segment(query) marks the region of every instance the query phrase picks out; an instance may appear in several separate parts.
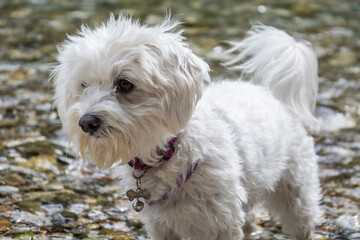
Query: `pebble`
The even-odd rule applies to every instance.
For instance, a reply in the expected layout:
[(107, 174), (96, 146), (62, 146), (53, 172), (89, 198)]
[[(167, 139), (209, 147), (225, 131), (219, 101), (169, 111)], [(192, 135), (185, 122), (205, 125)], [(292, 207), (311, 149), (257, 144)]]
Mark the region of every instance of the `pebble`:
[(337, 218), (336, 222), (339, 227), (350, 230), (355, 232), (360, 231), (360, 225), (359, 216), (352, 216), (346, 215), (342, 215)]
[(57, 233), (52, 233), (48, 235), (49, 239), (54, 239), (69, 240), (74, 240), (74, 238), (73, 234), (69, 233), (63, 233), (55, 232)]
[(78, 215), (85, 211), (89, 209), (89, 205), (88, 204), (76, 203), (69, 206), (69, 211), (74, 213)]
[(56, 198), (58, 199), (56, 200), (65, 199), (70, 199), (74, 197), (74, 195), (77, 195), (71, 190), (61, 190), (57, 191), (53, 191), (41, 192), (43, 191), (29, 192), (24, 195), (29, 199), (27, 200), (38, 200), (36, 199), (49, 201)]
[(56, 214), (57, 213), (62, 212), (64, 208), (63, 205), (59, 204), (42, 204), (41, 207), (46, 210), (48, 214), (52, 216)]
[(80, 226), (76, 228), (71, 230), (71, 233), (79, 237), (84, 236), (86, 236), (87, 232), (88, 234), (89, 232), (90, 231), (86, 225), (84, 226)]
[(0, 232), (5, 231), (11, 228), (12, 227), (12, 223), (9, 221), (4, 219), (0, 219)]
[(317, 109), (317, 113), (318, 117), (321, 123), (320, 127), (320, 131), (325, 132), (336, 132), (342, 129), (352, 128), (356, 126), (356, 120), (352, 118), (352, 116), (348, 114), (344, 114), (340, 112), (334, 110), (330, 108), (329, 108), (322, 107)]
[[(123, 198), (122, 189), (109, 178), (109, 171), (94, 170), (91, 165), (81, 164), (73, 145), (68, 144), (67, 136), (61, 132), (61, 123), (52, 102), (53, 88), (48, 75), (56, 56), (56, 45), (63, 41), (66, 33), (74, 33), (74, 29), (82, 23), (87, 23), (92, 26), (106, 17), (110, 8), (113, 12), (121, 11), (132, 14), (150, 25), (160, 23), (164, 18), (160, 8), (168, 8), (170, 1), (144, 1), (139, 8), (130, 1), (102, 0), (92, 2), (77, 9), (78, 3), (65, 1), (60, 4), (56, 1), (42, 0), (11, 1), (11, 8), (6, 1), (0, 1), (0, 10), (4, 17), (0, 21), (0, 206), (1, 223), (6, 226), (6, 237), (0, 234), (0, 239), (85, 239), (131, 239), (148, 240), (139, 215), (129, 210), (129, 202)], [(210, 64), (212, 79), (238, 78), (239, 74), (222, 67), (219, 63), (226, 60), (221, 54), (223, 40), (240, 40), (253, 22), (258, 22), (279, 27), (289, 32), (298, 32), (313, 44), (319, 59), (320, 90), (317, 115), (322, 121), (320, 132), (316, 133), (316, 145), (320, 158), (320, 174), (324, 195), (325, 217), (328, 224), (318, 226), (315, 232), (315, 239), (360, 239), (359, 219), (360, 185), (360, 160), (359, 156), (360, 146), (360, 83), (359, 50), (360, 42), (358, 5), (356, 0), (348, 1), (285, 1), (281, 0), (267, 1), (236, 1), (194, 0), (186, 4), (179, 2), (172, 7), (175, 18), (183, 23), (184, 33), (192, 50)], [(290, 239), (281, 233), (280, 225), (273, 221), (267, 210), (257, 211), (258, 223), (263, 227), (256, 237), (260, 239)]]
[(14, 211), (12, 209), (6, 206), (2, 205), (0, 205), (0, 213), (9, 212), (10, 211)]
[(57, 173), (59, 173), (59, 170), (57, 166), (56, 165), (57, 162), (56, 158), (52, 155), (41, 155), (33, 157), (32, 157), (26, 162), (21, 164), (21, 166), (36, 170), (37, 171), (51, 171)]
[(124, 240), (130, 240), (134, 239), (134, 235), (133, 234), (129, 232), (115, 231), (103, 228), (104, 229), (101, 229), (99, 233), (106, 236), (110, 236), (108, 237)]
[(19, 209), (24, 211), (33, 213), (38, 212), (45, 212), (41, 205), (43, 204), (39, 201), (21, 201), (17, 203), (16, 204)]
[(39, 186), (45, 191), (55, 191), (64, 190), (64, 186), (60, 183), (46, 183), (48, 184), (43, 184)]
[(357, 53), (353, 52), (342, 52), (335, 55), (330, 59), (329, 63), (334, 67), (342, 67), (351, 65), (357, 62)]
[(88, 213), (89, 218), (95, 221), (102, 221), (107, 219), (108, 217), (108, 215), (101, 211), (97, 210), (93, 210)]
[(39, 232), (39, 228), (36, 226), (28, 226), (27, 224), (19, 223), (14, 223), (11, 228), (6, 233), (6, 235), (17, 235), (25, 233), (29, 233), (34, 232), (32, 233), (37, 233)]
[(15, 193), (19, 192), (19, 188), (11, 186), (0, 186), (0, 194), (8, 194)]
[[(102, 223), (100, 224), (102, 228), (108, 229), (116, 231), (120, 231), (129, 232), (132, 230), (128, 227), (126, 222), (113, 222), (111, 223)], [(142, 227), (143, 226), (141, 222), (140, 224), (137, 225), (133, 225), (134, 228), (136, 226), (136, 229), (138, 229)]]

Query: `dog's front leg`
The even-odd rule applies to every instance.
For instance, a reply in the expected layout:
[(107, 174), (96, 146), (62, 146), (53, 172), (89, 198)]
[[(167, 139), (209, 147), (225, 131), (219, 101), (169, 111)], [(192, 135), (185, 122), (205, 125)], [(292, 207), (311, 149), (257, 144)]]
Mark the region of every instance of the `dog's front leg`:
[(220, 240), (240, 240), (244, 239), (244, 234), (242, 229), (239, 225), (238, 227), (234, 227), (233, 229), (221, 232), (219, 232), (218, 237), (215, 239)]

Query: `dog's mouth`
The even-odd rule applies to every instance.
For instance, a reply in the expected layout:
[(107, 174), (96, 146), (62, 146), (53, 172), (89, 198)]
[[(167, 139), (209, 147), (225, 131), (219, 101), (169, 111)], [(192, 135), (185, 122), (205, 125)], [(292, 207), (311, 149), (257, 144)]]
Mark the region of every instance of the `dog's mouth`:
[[(81, 132), (81, 134), (76, 134), (76, 138), (77, 146), (82, 156), (86, 156), (86, 152), (88, 151), (97, 166), (101, 169), (105, 169), (110, 167), (114, 163), (122, 159), (130, 160), (133, 159), (136, 151), (135, 146), (117, 130), (114, 128), (103, 126), (94, 132)], [(122, 161), (121, 165), (128, 162)]]
[(84, 133), (85, 134), (89, 137), (97, 139), (102, 139), (110, 136), (113, 131), (111, 130), (112, 128), (108, 126), (101, 126), (97, 131), (93, 132), (86, 132), (81, 129)]
[(99, 115), (91, 114), (84, 114), (79, 120), (78, 124), (82, 132), (86, 134), (87, 136), (97, 138), (95, 139), (103, 138), (107, 137), (111, 135), (114, 129), (112, 127), (108, 125), (104, 119), (104, 118)]
[(97, 133), (88, 133), (89, 138), (90, 137), (93, 137), (97, 139), (104, 137), (105, 136), (100, 135)]

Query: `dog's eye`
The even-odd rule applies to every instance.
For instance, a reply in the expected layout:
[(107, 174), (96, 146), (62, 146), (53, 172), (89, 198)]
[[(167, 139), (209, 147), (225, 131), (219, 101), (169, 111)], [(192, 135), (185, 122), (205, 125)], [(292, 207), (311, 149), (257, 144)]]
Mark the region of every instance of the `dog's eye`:
[(127, 93), (134, 89), (134, 84), (127, 80), (128, 79), (122, 78), (118, 80), (116, 86), (116, 90), (115, 88), (116, 93)]
[(84, 82), (82, 82), (81, 85), (81, 87), (85, 89), (86, 88), (88, 87), (88, 84)]

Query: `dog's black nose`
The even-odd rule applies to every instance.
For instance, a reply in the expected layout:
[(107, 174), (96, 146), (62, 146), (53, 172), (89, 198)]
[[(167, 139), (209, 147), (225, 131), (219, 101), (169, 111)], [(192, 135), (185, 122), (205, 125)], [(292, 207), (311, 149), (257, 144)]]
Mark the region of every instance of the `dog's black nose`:
[(93, 115), (87, 114), (83, 116), (82, 116), (79, 121), (79, 125), (82, 129), (84, 132), (89, 133), (95, 133), (98, 129), (100, 125), (100, 119)]

